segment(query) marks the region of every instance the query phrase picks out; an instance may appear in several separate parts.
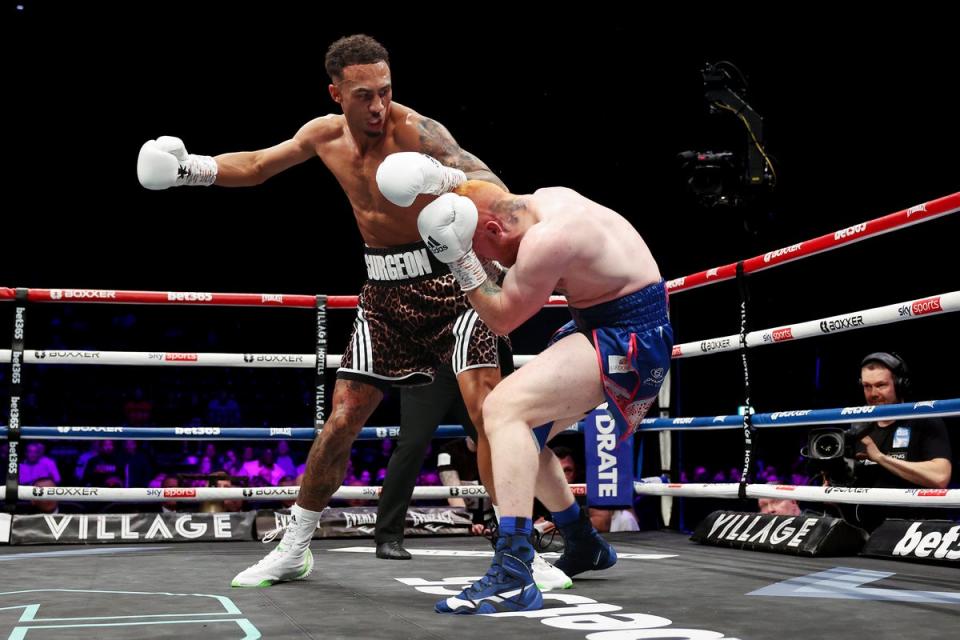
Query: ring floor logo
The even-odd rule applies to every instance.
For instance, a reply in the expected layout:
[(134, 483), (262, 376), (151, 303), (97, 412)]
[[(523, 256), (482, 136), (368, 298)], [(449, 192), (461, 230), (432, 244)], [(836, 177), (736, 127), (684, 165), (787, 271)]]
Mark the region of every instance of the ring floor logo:
[(836, 567), (828, 570), (782, 581), (746, 594), (750, 596), (795, 597), (887, 601), (917, 603), (960, 604), (960, 592), (940, 591), (923, 591), (889, 588), (880, 588), (865, 586), (877, 581), (892, 578), (896, 573), (846, 567)]
[[(12, 638), (73, 636), (78, 633), (84, 637), (156, 637), (159, 625), (177, 625), (169, 628), (183, 637), (200, 637), (214, 635), (218, 637), (233, 637), (253, 640), (261, 638), (262, 634), (228, 597), (218, 595), (70, 589), (39, 589), (0, 592), (0, 611), (22, 609), (22, 613), (7, 637)], [(99, 612), (103, 615), (80, 616), (76, 614)]]
[[(620, 613), (624, 607), (607, 603), (602, 603), (584, 596), (546, 591), (543, 595), (544, 608), (536, 611), (520, 612), (511, 612), (483, 615), (489, 618), (515, 618), (519, 617), (537, 619), (543, 624), (553, 628), (582, 632), (589, 638), (602, 638), (608, 640), (635, 638), (654, 639), (686, 638), (692, 640), (738, 640), (726, 636), (720, 632), (703, 629), (678, 628), (672, 627), (673, 621), (661, 616), (642, 613)], [(421, 592), (435, 596), (454, 596), (480, 577), (449, 577), (438, 580), (427, 580), (420, 578), (395, 578), (400, 582)], [(531, 628), (531, 632), (535, 633), (537, 629)]]

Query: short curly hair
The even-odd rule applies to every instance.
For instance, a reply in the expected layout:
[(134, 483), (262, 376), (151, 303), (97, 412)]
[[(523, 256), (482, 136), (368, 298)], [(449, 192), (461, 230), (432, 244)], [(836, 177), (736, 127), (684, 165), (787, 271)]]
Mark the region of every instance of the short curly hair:
[(389, 65), (388, 51), (376, 39), (364, 34), (356, 34), (341, 38), (332, 43), (328, 49), (325, 58), (325, 68), (331, 80), (338, 81), (342, 78), (344, 68), (352, 65), (365, 64), (372, 64), (382, 61)]

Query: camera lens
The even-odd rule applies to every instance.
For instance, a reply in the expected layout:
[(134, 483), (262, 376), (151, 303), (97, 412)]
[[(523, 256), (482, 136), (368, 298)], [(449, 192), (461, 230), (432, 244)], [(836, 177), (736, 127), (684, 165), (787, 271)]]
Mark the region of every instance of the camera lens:
[(842, 454), (844, 445), (842, 435), (835, 433), (826, 433), (817, 435), (813, 440), (810, 449), (813, 454), (813, 457), (821, 459), (829, 459), (838, 457)]

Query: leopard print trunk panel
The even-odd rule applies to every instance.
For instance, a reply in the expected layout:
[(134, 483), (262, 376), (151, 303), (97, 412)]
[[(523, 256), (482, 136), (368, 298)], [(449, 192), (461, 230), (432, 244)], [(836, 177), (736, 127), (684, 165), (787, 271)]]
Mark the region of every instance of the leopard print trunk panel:
[(355, 323), (348, 346), (344, 351), (338, 378), (362, 379), (378, 386), (425, 384), (433, 379), (437, 366), (442, 362), (451, 362), (455, 373), (475, 367), (498, 366), (497, 336), (485, 325), (470, 305), (452, 275), (446, 274), (413, 282), (396, 284), (368, 281), (361, 290)]

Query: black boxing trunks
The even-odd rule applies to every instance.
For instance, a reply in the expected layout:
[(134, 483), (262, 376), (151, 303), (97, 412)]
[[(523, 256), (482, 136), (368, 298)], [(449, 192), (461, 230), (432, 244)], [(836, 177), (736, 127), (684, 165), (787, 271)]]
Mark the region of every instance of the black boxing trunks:
[(480, 320), (446, 266), (435, 259), (422, 242), (384, 248), (364, 248), (368, 278), (361, 291), (352, 335), (337, 372), (338, 378), (362, 381), (383, 388), (393, 385), (413, 385), (429, 383), (433, 379), (438, 363), (450, 362), (456, 374), (472, 368), (498, 366), (497, 336)]

